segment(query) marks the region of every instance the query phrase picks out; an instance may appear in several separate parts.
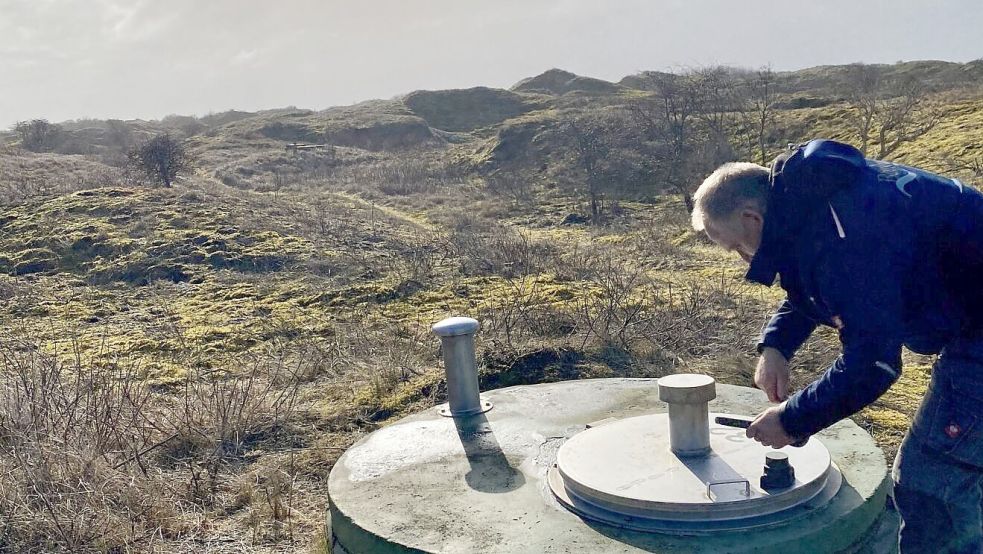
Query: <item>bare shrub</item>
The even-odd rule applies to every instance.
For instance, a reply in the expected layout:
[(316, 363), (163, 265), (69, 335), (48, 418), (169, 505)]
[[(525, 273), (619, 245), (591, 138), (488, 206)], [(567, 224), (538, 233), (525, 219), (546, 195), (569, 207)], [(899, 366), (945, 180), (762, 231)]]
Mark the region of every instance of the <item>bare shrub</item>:
[(94, 188), (125, 186), (133, 180), (125, 169), (105, 165), (80, 156), (64, 156), (52, 154), (36, 154), (14, 151), (5, 151), (0, 148), (0, 204), (13, 204), (36, 198)]
[(515, 172), (508, 172), (500, 171), (486, 177), (485, 180), (487, 190), (496, 195), (510, 199), (513, 203), (518, 204), (529, 203), (532, 199), (532, 187), (528, 178), (521, 175)]
[(976, 183), (979, 187), (979, 183), (983, 182), (983, 154), (979, 154), (974, 157), (965, 157), (958, 159), (951, 157), (944, 157), (937, 163), (952, 174), (966, 178), (971, 182)]
[(266, 438), (281, 431), (294, 407), (297, 383), (292, 369), (275, 359), (255, 358), (236, 361), (247, 368), (239, 373), (211, 372), (197, 369), (186, 379), (180, 399), (182, 404), (163, 418), (163, 423), (155, 424), (168, 436), (173, 436), (165, 455), (173, 461), (219, 464), (242, 455), (247, 446), (261, 438)]
[(395, 277), (400, 293), (410, 293), (415, 292), (433, 280), (437, 272), (448, 260), (451, 254), (442, 233), (432, 231), (419, 230), (404, 237), (392, 237), (389, 242), (393, 248), (386, 254), (386, 263), (389, 274)]
[(60, 143), (62, 136), (62, 129), (59, 125), (51, 123), (44, 119), (35, 119), (28, 121), (22, 121), (15, 124), (13, 128), (14, 133), (20, 138), (21, 147), (27, 150), (35, 152), (51, 151)]
[(149, 180), (166, 188), (171, 187), (173, 181), (180, 175), (190, 172), (193, 168), (193, 158), (184, 143), (168, 134), (164, 133), (150, 138), (128, 153), (128, 158), (133, 168), (143, 173)]
[(637, 341), (645, 336), (646, 326), (651, 320), (658, 305), (657, 298), (643, 270), (606, 256), (597, 258), (592, 268), (591, 283), (595, 286), (595, 290), (578, 298), (577, 308), (582, 330), (582, 348), (594, 337), (604, 346), (614, 345), (628, 352), (632, 351)]
[(422, 375), (433, 360), (432, 336), (426, 327), (420, 327), (414, 332), (397, 326), (372, 328), (351, 324), (348, 328), (347, 345), (347, 356), (358, 364), (360, 360), (376, 397), (383, 397), (393, 392), (398, 384), (405, 382), (414, 376)]
[(387, 196), (405, 196), (435, 193), (440, 189), (461, 181), (467, 177), (463, 168), (452, 161), (431, 151), (422, 150), (396, 153), (373, 162), (340, 167), (325, 178), (327, 183), (352, 191), (378, 191)]
[[(4, 551), (33, 551), (57, 548), (78, 551), (124, 547), (154, 536), (180, 534), (182, 526), (172, 518), (174, 508), (157, 494), (163, 484), (152, 478), (144, 455), (160, 437), (144, 423), (145, 413), (152, 399), (148, 388), (135, 379), (134, 368), (121, 365), (97, 372), (78, 362), (70, 367), (39, 351), (34, 345), (6, 336), (0, 343), (0, 359), (6, 376), (0, 384), (0, 448), (3, 471), (0, 477), (0, 535)], [(144, 481), (139, 490), (132, 488), (133, 480)]]
[(246, 367), (239, 372), (194, 372), (179, 391), (158, 394), (141, 380), (139, 367), (119, 359), (98, 368), (84, 362), (80, 353), (70, 365), (42, 352), (38, 346), (12, 336), (0, 341), (0, 363), (3, 373), (0, 389), (0, 551), (118, 551), (148, 548), (159, 541), (172, 541), (201, 531), (204, 512), (224, 497), (233, 496), (227, 479), (250, 447), (289, 435), (285, 432), (297, 399), (296, 367), (275, 358), (229, 361), (229, 367)]
[(538, 273), (542, 267), (546, 267), (557, 255), (556, 247), (534, 239), (530, 235), (511, 226), (499, 223), (489, 219), (479, 218), (464, 212), (459, 212), (452, 218), (450, 236), (448, 240), (450, 251), (461, 259), (461, 272), (467, 275), (484, 275), (495, 274), (507, 277), (513, 277)]
[(488, 344), (498, 355), (507, 357), (531, 349), (541, 348), (543, 342), (566, 337), (575, 331), (576, 323), (573, 315), (563, 301), (558, 302), (547, 294), (542, 280), (527, 276), (506, 279), (507, 288), (496, 300), (496, 304), (479, 311), (477, 315), (482, 323), (482, 333), (479, 338)]

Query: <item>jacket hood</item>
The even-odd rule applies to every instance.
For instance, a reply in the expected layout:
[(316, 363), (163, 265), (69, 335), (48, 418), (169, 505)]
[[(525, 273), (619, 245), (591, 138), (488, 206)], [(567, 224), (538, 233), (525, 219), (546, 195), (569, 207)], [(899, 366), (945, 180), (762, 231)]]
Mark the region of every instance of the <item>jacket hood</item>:
[(845, 188), (853, 186), (861, 180), (869, 166), (861, 152), (852, 146), (834, 141), (819, 139), (794, 148), (777, 158), (771, 167), (770, 187), (760, 245), (751, 263), (746, 279), (769, 286), (773, 284), (777, 275), (784, 269), (783, 253), (791, 251), (790, 245), (799, 235), (801, 230), (819, 213), (827, 213), (829, 199)]

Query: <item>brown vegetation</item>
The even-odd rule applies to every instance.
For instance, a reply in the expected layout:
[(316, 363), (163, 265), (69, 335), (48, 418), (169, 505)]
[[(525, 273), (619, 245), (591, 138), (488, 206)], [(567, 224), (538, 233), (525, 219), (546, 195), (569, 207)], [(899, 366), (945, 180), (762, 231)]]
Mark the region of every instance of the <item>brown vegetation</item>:
[[(319, 112), (291, 109), (145, 122), (66, 122), (59, 127), (86, 156), (27, 152), (15, 145), (0, 151), (0, 372), (0, 552), (323, 551), (327, 475), (338, 456), (356, 439), (393, 418), (440, 402), (446, 392), (431, 324), (449, 315), (479, 318), (478, 355), (483, 389), (563, 379), (621, 376), (655, 377), (678, 371), (701, 371), (729, 383), (751, 385), (756, 333), (781, 292), (745, 284), (740, 261), (723, 255), (689, 227), (686, 200), (704, 171), (730, 157), (768, 158), (789, 143), (818, 135), (851, 140), (856, 110), (843, 97), (847, 73), (827, 69), (825, 82), (813, 69), (793, 74), (711, 68), (682, 75), (643, 73), (615, 85), (553, 70), (508, 92), (476, 89), (371, 102)], [(972, 88), (932, 95), (949, 109), (934, 127), (894, 148), (892, 156), (933, 169), (954, 168), (968, 179), (978, 178), (980, 151), (972, 137), (983, 128), (983, 105)], [(122, 168), (121, 152), (165, 130), (184, 138), (200, 164), (173, 188), (141, 188)], [(906, 354), (906, 377), (880, 403), (858, 416), (889, 452), (896, 446), (925, 384), (928, 360)], [(836, 335), (820, 332), (795, 359), (794, 385), (802, 386), (837, 353)], [(937, 87), (953, 68), (879, 67), (886, 74), (913, 72)], [(478, 115), (453, 109), (501, 101)], [(311, 151), (285, 148), (294, 141), (326, 144)], [(870, 146), (887, 144), (872, 131)]]

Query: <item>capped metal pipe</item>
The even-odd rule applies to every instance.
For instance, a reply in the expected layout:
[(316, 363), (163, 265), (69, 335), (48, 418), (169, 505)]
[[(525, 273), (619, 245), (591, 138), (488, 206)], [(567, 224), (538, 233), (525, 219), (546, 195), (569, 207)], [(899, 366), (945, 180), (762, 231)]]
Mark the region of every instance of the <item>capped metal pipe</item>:
[(671, 451), (679, 456), (699, 456), (708, 454), (710, 450), (709, 417), (708, 402), (716, 397), (715, 381), (712, 377), (700, 374), (676, 374), (658, 379), (660, 401), (667, 401)]
[(448, 406), (439, 409), (440, 414), (451, 417), (461, 417), (484, 412), (492, 408), (492, 403), (480, 400), (479, 393), (477, 367), (475, 353), (474, 336), (480, 327), (477, 320), (465, 317), (450, 317), (439, 322), (432, 327), (433, 332), (441, 338), (441, 347), (446, 376), (448, 395)]

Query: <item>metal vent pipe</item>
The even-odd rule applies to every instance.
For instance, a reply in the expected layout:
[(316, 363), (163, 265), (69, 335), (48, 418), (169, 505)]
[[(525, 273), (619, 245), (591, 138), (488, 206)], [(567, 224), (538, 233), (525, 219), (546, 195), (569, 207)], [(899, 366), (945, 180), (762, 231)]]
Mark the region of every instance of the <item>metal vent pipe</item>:
[(709, 420), (708, 402), (716, 397), (715, 380), (710, 376), (698, 374), (675, 374), (658, 379), (658, 383), (660, 400), (667, 402), (670, 437), (670, 447), (673, 453), (683, 457), (707, 455), (710, 451)]
[(474, 337), (479, 328), (478, 320), (465, 317), (450, 317), (439, 322), (432, 327), (433, 332), (441, 338), (442, 356), (445, 368), (448, 393), (448, 407), (440, 410), (440, 414), (452, 417), (468, 416), (486, 411), (492, 408), (492, 403), (480, 400), (475, 350)]

